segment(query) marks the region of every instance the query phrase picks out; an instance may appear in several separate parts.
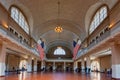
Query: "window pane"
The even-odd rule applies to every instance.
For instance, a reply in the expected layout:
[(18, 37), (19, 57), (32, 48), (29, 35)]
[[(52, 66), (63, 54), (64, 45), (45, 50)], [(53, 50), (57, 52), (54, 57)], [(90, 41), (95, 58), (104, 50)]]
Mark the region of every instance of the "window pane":
[(65, 49), (63, 49), (60, 47), (59, 47), (54, 51), (54, 55), (65, 55), (66, 54), (64, 50)]
[(89, 30), (89, 33), (92, 33), (99, 25), (107, 16), (107, 7), (106, 6), (101, 8), (100, 8), (95, 15), (92, 22), (91, 23)]
[(15, 17), (14, 18), (16, 22), (19, 22), (19, 13), (17, 9), (15, 11), (15, 16), (14, 14)]
[(11, 11), (11, 17), (14, 18), (15, 18), (15, 8), (12, 8)]
[(94, 22), (94, 21), (91, 23), (90, 30), (89, 30), (91, 34), (94, 30), (94, 25), (95, 27)]
[(97, 25), (98, 26), (100, 22), (99, 21), (99, 12), (97, 12), (96, 17), (96, 26), (95, 26), (97, 29)]
[(103, 14), (104, 14), (104, 18), (108, 17), (107, 16), (107, 8), (106, 7), (102, 8), (104, 9)]
[(29, 29), (28, 24), (25, 18), (21, 12), (19, 11), (21, 10), (16, 9), (18, 8), (12, 7), (11, 10), (11, 17), (19, 24), (22, 29), (23, 27), (23, 30), (28, 33), (29, 33)]

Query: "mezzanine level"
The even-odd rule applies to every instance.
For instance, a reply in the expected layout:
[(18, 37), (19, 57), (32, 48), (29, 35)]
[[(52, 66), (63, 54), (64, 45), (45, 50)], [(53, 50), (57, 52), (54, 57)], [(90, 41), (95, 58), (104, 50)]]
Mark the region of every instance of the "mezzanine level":
[[(88, 54), (93, 54), (97, 52), (98, 51), (106, 49), (110, 47), (110, 43), (111, 44), (115, 42), (118, 42), (119, 44), (120, 34), (120, 22), (119, 20), (116, 24), (112, 25), (113, 26), (101, 35), (98, 37), (93, 41), (85, 48), (79, 51), (77, 55), (77, 59), (78, 59), (82, 56), (84, 56)], [(98, 35), (97, 33), (96, 35)]]
[[(26, 52), (27, 54), (31, 53), (36, 56), (39, 56), (39, 54), (36, 49), (31, 47), (30, 45), (20, 38), (18, 37), (14, 34), (10, 32), (8, 28), (4, 28), (1, 24), (0, 27), (0, 37), (1, 41), (3, 41), (7, 43), (8, 44), (7, 48), (12, 49), (19, 52), (24, 52), (22, 53)], [(16, 48), (17, 49), (14, 48), (15, 46)], [(11, 45), (12, 45), (12, 46), (11, 47)]]

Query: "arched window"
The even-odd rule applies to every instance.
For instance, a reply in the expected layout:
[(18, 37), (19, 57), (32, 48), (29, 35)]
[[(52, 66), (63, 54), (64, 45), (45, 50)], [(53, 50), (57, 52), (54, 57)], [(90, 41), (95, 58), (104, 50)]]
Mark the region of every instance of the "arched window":
[(66, 54), (64, 49), (61, 48), (63, 47), (57, 47), (57, 49), (55, 49), (54, 54), (55, 55), (65, 55)]
[(16, 7), (12, 6), (11, 9), (11, 16), (20, 26), (25, 32), (29, 34), (29, 27), (27, 21), (25, 17), (20, 10)]
[(91, 34), (99, 25), (107, 16), (107, 8), (108, 7), (104, 6), (102, 7), (97, 11), (92, 20), (90, 26), (89, 30), (89, 34)]

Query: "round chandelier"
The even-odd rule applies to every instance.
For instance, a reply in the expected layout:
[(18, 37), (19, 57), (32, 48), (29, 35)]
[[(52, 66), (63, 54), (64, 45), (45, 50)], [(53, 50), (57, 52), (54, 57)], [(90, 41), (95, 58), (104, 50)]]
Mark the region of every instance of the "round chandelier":
[(64, 30), (63, 29), (60, 25), (59, 21), (60, 13), (60, 1), (58, 0), (58, 4), (57, 2), (58, 6), (58, 25), (55, 27), (54, 31), (58, 33), (60, 33)]
[(58, 26), (57, 27), (56, 26), (54, 30), (56, 31), (54, 32), (61, 33), (63, 31), (62, 27)]

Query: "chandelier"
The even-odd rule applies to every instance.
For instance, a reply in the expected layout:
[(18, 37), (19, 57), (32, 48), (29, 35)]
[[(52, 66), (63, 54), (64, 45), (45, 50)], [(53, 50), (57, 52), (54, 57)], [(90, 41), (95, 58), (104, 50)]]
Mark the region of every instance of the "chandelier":
[(60, 25), (59, 22), (60, 10), (60, 2), (58, 0), (58, 24), (55, 28), (54, 31), (58, 33), (60, 33), (64, 30), (63, 29)]
[(56, 31), (54, 32), (61, 33), (63, 31), (62, 27), (58, 26), (57, 27), (56, 26), (54, 30)]

